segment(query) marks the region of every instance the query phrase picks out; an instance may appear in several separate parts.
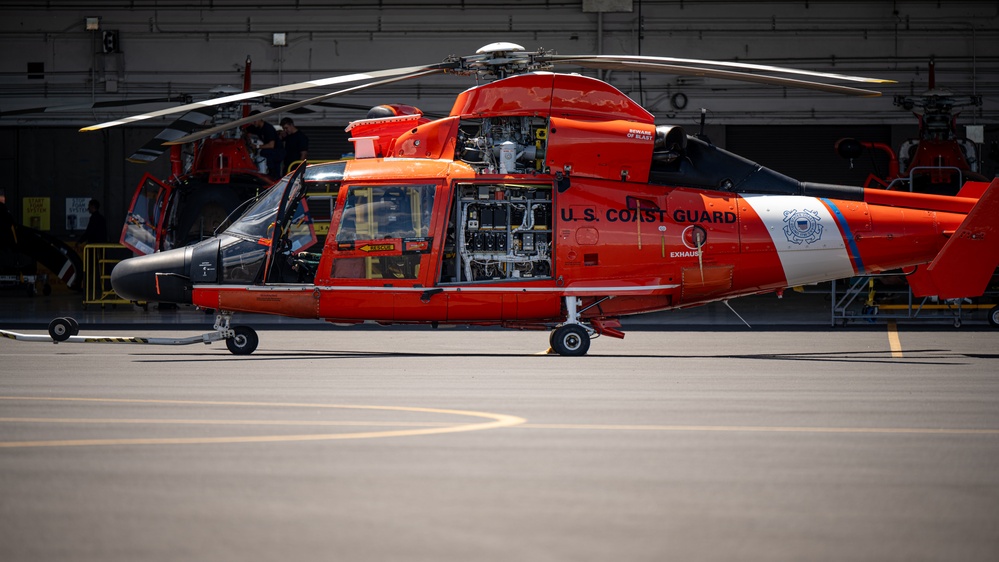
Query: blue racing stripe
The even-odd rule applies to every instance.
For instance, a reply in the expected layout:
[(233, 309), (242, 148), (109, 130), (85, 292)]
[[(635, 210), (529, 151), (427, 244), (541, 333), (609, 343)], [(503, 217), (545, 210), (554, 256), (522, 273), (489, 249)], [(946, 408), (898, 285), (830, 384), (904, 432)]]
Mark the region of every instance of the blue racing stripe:
[(830, 199), (822, 198), (822, 200), (832, 212), (844, 234), (844, 238), (850, 251), (851, 259), (858, 275), (865, 272), (861, 256), (850, 228), (844, 216), (838, 208)]

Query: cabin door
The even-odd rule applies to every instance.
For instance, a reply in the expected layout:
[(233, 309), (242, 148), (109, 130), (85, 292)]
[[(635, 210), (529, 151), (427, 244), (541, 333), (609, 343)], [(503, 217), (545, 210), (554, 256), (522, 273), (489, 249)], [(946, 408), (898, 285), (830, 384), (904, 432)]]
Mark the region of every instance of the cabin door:
[(432, 279), (432, 251), (436, 232), (441, 228), (434, 212), (439, 184), (427, 183), (409, 184), (399, 183), (382, 185), (351, 185), (346, 187), (335, 242), (326, 246), (333, 253), (332, 276), (335, 285), (363, 287), (372, 300), (366, 306), (377, 309), (375, 316), (394, 321), (429, 321), (445, 319), (446, 300), (432, 291), (427, 279)]
[(172, 193), (173, 187), (154, 178), (151, 174), (146, 173), (140, 182), (133, 197), (122, 232), (120, 242), (134, 252), (141, 255), (150, 254), (161, 249), (161, 242), (163, 234), (163, 223)]

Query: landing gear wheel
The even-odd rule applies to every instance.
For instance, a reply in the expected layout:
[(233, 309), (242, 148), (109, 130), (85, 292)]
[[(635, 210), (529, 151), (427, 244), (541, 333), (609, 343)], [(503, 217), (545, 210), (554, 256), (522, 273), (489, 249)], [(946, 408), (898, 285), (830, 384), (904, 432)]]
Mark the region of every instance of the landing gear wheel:
[(233, 329), (234, 333), (233, 337), (226, 339), (226, 343), (227, 347), (232, 354), (239, 355), (250, 355), (256, 348), (259, 341), (257, 334), (252, 328), (245, 326), (238, 326)]
[(988, 319), (990, 326), (995, 327), (999, 327), (999, 305), (996, 305), (989, 311), (988, 315)]
[(71, 335), (73, 335), (73, 327), (69, 318), (55, 318), (48, 324), (48, 332), (54, 342), (62, 342), (68, 340)]
[(582, 356), (586, 354), (590, 345), (590, 339), (589, 334), (585, 328), (577, 324), (566, 324), (555, 329), (552, 334), (550, 341), (553, 349), (557, 354), (565, 356)]
[(66, 317), (65, 320), (67, 320), (71, 327), (71, 335), (78, 335), (80, 331), (80, 327), (79, 322), (75, 319), (71, 317)]

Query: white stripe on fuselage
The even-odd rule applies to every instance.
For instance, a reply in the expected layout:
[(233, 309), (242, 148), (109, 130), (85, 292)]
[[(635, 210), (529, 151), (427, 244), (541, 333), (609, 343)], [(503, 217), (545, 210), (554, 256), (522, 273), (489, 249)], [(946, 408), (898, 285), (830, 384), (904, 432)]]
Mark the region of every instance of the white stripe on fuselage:
[(753, 208), (766, 227), (776, 248), (789, 286), (793, 286), (855, 276), (853, 266), (836, 222), (824, 204), (818, 198), (797, 196), (743, 195), (742, 199)]

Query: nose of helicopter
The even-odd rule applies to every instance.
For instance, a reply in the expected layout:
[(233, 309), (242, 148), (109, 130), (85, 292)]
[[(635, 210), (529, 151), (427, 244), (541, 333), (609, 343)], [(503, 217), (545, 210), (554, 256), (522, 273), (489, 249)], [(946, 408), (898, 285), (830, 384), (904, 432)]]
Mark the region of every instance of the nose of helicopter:
[(190, 272), (192, 247), (185, 247), (126, 259), (116, 265), (111, 273), (111, 286), (120, 297), (133, 301), (148, 302), (164, 302), (182, 304), (192, 303)]

